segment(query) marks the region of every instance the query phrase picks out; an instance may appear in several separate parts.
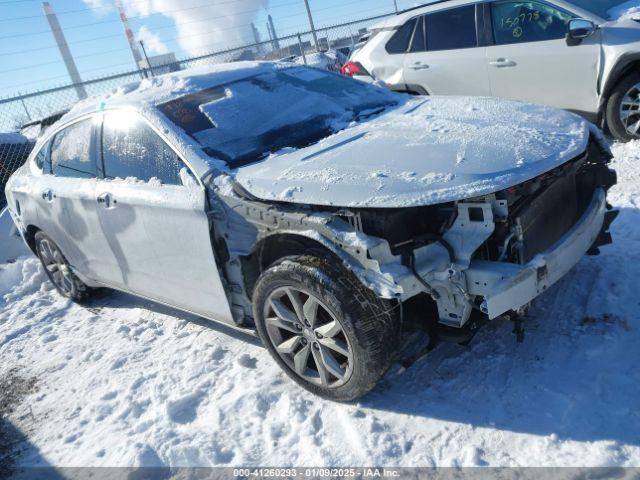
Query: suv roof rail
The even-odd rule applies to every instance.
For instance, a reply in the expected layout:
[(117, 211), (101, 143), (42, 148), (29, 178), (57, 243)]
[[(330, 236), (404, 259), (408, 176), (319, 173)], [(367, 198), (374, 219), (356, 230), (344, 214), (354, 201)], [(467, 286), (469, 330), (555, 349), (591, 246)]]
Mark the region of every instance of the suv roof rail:
[(411, 7), (400, 11), (395, 15), (399, 15), (415, 10), (428, 6), (434, 5), (442, 3), (445, 3), (452, 0), (435, 0), (433, 1), (424, 3), (417, 6)]

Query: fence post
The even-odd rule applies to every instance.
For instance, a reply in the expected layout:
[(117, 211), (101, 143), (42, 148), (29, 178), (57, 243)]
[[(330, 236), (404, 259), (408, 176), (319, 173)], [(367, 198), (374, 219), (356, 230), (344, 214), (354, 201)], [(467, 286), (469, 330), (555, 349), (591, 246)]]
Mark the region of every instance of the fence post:
[(297, 36), (302, 57), (305, 65), (308, 65), (306, 56), (303, 45), (300, 33), (298, 33)]
[(20, 100), (22, 105), (29, 120), (30, 121), (32, 121), (33, 120), (29, 112), (23, 97)]
[[(0, 130), (11, 127), (17, 122), (22, 124), (24, 118), (20, 111), (32, 120), (42, 116), (46, 116), (58, 110), (69, 107), (77, 101), (75, 84), (71, 83), (65, 85), (4, 98), (0, 96)], [(136, 68), (125, 72), (108, 74), (101, 77), (85, 81), (81, 84), (85, 87), (91, 86), (92, 91), (97, 94), (110, 90), (114, 87), (130, 81), (134, 77), (146, 77), (154, 73), (159, 74), (160, 70), (154, 67), (148, 68), (142, 61)], [(390, 12), (347, 22), (330, 27), (320, 29), (318, 35), (326, 35), (329, 39), (335, 32), (336, 38), (332, 41), (334, 48), (350, 41), (352, 46), (357, 45), (359, 35), (352, 30), (365, 21), (369, 24), (394, 14)], [(273, 40), (287, 42), (282, 47), (282, 53), (290, 47), (293, 51), (297, 37), (303, 59), (307, 65), (312, 62), (306, 56), (306, 49), (302, 42), (302, 34), (291, 33), (280, 38), (273, 36), (273, 32), (269, 27), (270, 41), (262, 42), (264, 46), (273, 45)], [(246, 45), (220, 51), (213, 51), (207, 54), (182, 59), (175, 62), (179, 67), (184, 68), (206, 59), (218, 58), (222, 55), (238, 52), (251, 45)], [(278, 51), (268, 54), (274, 59), (277, 55)], [(265, 48), (265, 54), (270, 49)], [(28, 105), (25, 100), (30, 100)]]
[(319, 44), (314, 24), (313, 19), (308, 0), (304, 0), (307, 12), (311, 30), (317, 54), (318, 53), (320, 52)]

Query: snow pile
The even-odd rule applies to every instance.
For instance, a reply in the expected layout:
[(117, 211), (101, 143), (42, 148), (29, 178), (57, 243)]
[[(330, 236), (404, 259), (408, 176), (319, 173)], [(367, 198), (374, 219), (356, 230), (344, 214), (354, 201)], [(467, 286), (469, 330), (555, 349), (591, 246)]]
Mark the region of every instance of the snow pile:
[(32, 432), (17, 459), (19, 465), (94, 466), (322, 465), (487, 466), (640, 466), (640, 419), (637, 408), (640, 391), (640, 321), (639, 312), (640, 264), (636, 259), (640, 248), (640, 142), (614, 147), (620, 184), (611, 190), (610, 202), (622, 211), (613, 227), (614, 245), (603, 248), (601, 257), (585, 257), (567, 277), (537, 301), (526, 324), (527, 338), (523, 345), (515, 344), (510, 324), (499, 320), (488, 325), (468, 348), (445, 344), (404, 372), (396, 367), (370, 395), (352, 406), (326, 402), (301, 390), (282, 373), (256, 339), (161, 306), (120, 293), (105, 292), (85, 306), (77, 306), (60, 297), (51, 287), (34, 258), (0, 267), (0, 376), (17, 367), (25, 377), (37, 377), (39, 386), (8, 419), (19, 431)]

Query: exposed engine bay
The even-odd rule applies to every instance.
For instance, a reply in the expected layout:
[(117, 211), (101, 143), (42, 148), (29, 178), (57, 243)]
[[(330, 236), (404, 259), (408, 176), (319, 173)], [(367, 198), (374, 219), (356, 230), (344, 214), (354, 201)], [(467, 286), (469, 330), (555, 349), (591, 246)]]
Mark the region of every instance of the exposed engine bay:
[(285, 242), (290, 251), (292, 241), (299, 241), (299, 250), (318, 249), (338, 257), (364, 284), (382, 298), (395, 299), (404, 305), (417, 298), (429, 298), (435, 305), (434, 312), (440, 325), (456, 329), (464, 328), (474, 312), (490, 319), (526, 308), (530, 301), (569, 271), (585, 253), (596, 254), (599, 246), (612, 242), (607, 229), (617, 214), (606, 202), (606, 191), (617, 182), (615, 172), (606, 167), (611, 158), (606, 150), (593, 138), (584, 154), (536, 178), (491, 195), (436, 205), (401, 209), (350, 209), (263, 203), (238, 187), (230, 194), (211, 199), (217, 253), (225, 265), (228, 295), (239, 324), (251, 322), (250, 302), (252, 283), (268, 262), (270, 249), (277, 249), (278, 242)]

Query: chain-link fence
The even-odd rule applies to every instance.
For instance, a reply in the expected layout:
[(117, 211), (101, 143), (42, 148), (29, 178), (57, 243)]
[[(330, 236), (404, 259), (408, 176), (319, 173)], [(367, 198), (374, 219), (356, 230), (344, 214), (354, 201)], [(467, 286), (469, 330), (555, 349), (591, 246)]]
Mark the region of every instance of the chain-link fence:
[(152, 76), (199, 66), (242, 60), (289, 60), (316, 65), (335, 70), (339, 68), (338, 60), (318, 52), (337, 51), (346, 53), (357, 41), (363, 31), (377, 21), (393, 14), (390, 13), (337, 25), (317, 29), (315, 35), (310, 31), (213, 52), (204, 55), (182, 59), (169, 64), (155, 65), (148, 69), (127, 71), (85, 81), (78, 85), (70, 84), (6, 98), (0, 98), (0, 209), (5, 205), (4, 188), (5, 184), (11, 174), (24, 163), (41, 131), (53, 123), (80, 98), (78, 88), (83, 86), (88, 96), (103, 94), (125, 84), (137, 81)]

